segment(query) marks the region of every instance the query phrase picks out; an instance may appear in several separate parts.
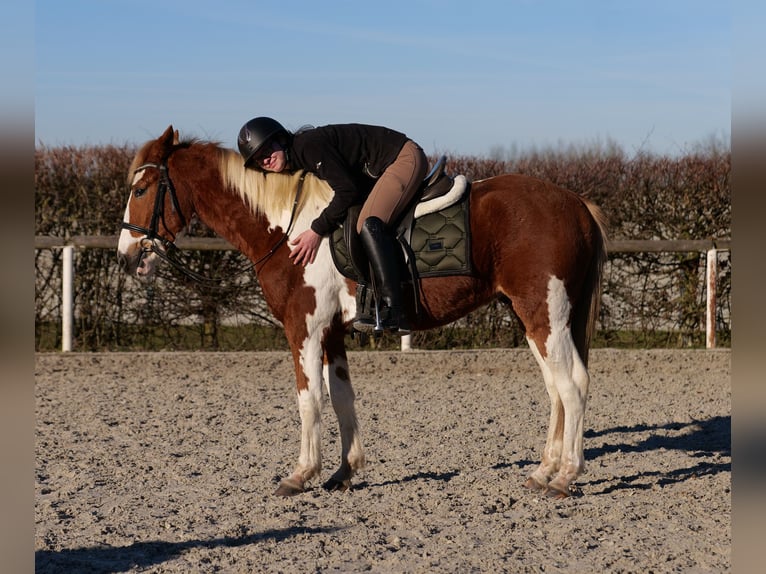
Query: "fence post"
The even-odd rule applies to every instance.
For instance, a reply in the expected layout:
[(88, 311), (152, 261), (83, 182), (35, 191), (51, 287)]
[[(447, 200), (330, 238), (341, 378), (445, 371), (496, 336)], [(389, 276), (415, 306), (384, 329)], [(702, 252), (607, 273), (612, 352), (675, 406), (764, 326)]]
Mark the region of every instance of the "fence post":
[(706, 348), (711, 349), (716, 347), (716, 287), (717, 265), (717, 250), (714, 248), (706, 251), (706, 344)]
[(63, 246), (62, 291), (62, 352), (68, 352), (72, 350), (73, 299), (73, 262), (74, 246)]

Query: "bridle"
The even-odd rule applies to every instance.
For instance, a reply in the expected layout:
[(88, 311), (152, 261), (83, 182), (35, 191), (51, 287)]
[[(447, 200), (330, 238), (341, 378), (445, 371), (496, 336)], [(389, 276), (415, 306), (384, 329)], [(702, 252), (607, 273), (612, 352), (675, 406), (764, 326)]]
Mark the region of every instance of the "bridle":
[(160, 173), (152, 216), (148, 228), (123, 221), (120, 228), (140, 233), (145, 236), (141, 241), (142, 248), (140, 258), (152, 252), (156, 254), (187, 276), (199, 281), (211, 281), (192, 270), (178, 258), (178, 249), (175, 243), (175, 234), (169, 239), (159, 233), (159, 224), (161, 220), (165, 230), (169, 230), (165, 220), (165, 195), (169, 194), (173, 208), (181, 221), (181, 227), (186, 226), (186, 219), (181, 210), (175, 188), (168, 174), (167, 159), (160, 164), (152, 163), (145, 163), (137, 167), (134, 171), (134, 175), (143, 170), (150, 168), (158, 169)]
[[(170, 264), (183, 274), (199, 282), (218, 282), (217, 279), (207, 277), (190, 269), (188, 265), (181, 260), (178, 254), (180, 250), (175, 244), (176, 236), (171, 232), (172, 238), (163, 237), (159, 232), (159, 221), (168, 230), (165, 220), (165, 196), (169, 194), (172, 206), (180, 219), (182, 228), (188, 223), (181, 210), (175, 189), (168, 172), (167, 159), (160, 164), (152, 163), (144, 163), (134, 170), (134, 174), (148, 168), (158, 169), (160, 173), (152, 216), (148, 228), (123, 221), (120, 228), (143, 234), (141, 258), (152, 252), (162, 259)], [(288, 227), (284, 234), (266, 254), (242, 269), (240, 273), (248, 272), (270, 258), (282, 244), (286, 242), (292, 229), (305, 177), (305, 171), (300, 177)], [(148, 239), (149, 245), (144, 245)]]
[(134, 174), (149, 168), (154, 168), (159, 170), (160, 174), (153, 212), (150, 222), (149, 227), (147, 228), (123, 221), (121, 225), (122, 228), (141, 233), (153, 244), (158, 241), (164, 249), (173, 244), (174, 246), (175, 234), (172, 239), (168, 239), (159, 234), (158, 229), (159, 222), (162, 221), (163, 226), (167, 230), (164, 207), (165, 203), (165, 196), (169, 192), (173, 208), (177, 213), (181, 221), (182, 227), (186, 225), (186, 220), (181, 210), (175, 189), (169, 177), (166, 160), (161, 164), (151, 163), (145, 163), (135, 169)]

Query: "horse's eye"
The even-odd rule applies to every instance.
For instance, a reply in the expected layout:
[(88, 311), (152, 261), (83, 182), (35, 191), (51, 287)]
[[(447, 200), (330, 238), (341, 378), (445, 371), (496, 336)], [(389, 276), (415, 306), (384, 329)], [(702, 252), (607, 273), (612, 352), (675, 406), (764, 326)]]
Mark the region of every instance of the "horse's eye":
[(135, 188), (133, 192), (134, 197), (138, 198), (145, 194), (146, 190), (145, 188)]

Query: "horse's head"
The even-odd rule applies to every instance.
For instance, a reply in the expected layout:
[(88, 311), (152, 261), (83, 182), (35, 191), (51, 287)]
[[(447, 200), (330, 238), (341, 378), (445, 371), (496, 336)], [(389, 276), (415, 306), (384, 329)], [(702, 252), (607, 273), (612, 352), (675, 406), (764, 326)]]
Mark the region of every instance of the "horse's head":
[(183, 229), (186, 223), (181, 204), (168, 171), (168, 162), (170, 155), (178, 144), (178, 135), (171, 126), (158, 139), (146, 143), (138, 152), (132, 163), (128, 177), (130, 188), (130, 194), (124, 216), (118, 247), (118, 258), (122, 267), (127, 273), (147, 277), (153, 273), (158, 255), (163, 255), (171, 248), (176, 237)]

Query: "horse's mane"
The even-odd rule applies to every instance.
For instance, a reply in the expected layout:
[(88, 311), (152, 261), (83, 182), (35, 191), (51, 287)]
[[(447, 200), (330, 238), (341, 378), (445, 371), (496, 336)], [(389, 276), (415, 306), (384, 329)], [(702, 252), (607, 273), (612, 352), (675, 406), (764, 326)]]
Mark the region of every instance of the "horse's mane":
[[(302, 172), (269, 173), (245, 168), (240, 154), (233, 150), (220, 147), (220, 168), (224, 184), (237, 192), (255, 213), (263, 214), (273, 222), (284, 210), (291, 210), (294, 202)], [(306, 173), (297, 210), (307, 209), (317, 211), (328, 204), (333, 193), (329, 184), (310, 173)]]
[[(217, 152), (223, 186), (237, 193), (254, 213), (264, 215), (271, 221), (277, 221), (284, 212), (292, 209), (302, 172), (267, 173), (245, 168), (240, 154), (233, 150), (223, 147), (219, 142), (205, 141), (195, 138), (179, 139), (176, 131), (171, 154), (176, 150), (207, 147)], [(299, 211), (306, 209), (310, 213), (319, 213), (329, 202), (333, 193), (329, 184), (310, 173), (306, 173), (298, 206)], [(145, 162), (157, 140), (149, 140), (141, 146), (134, 157), (128, 173), (128, 185), (130, 185), (135, 170)]]

